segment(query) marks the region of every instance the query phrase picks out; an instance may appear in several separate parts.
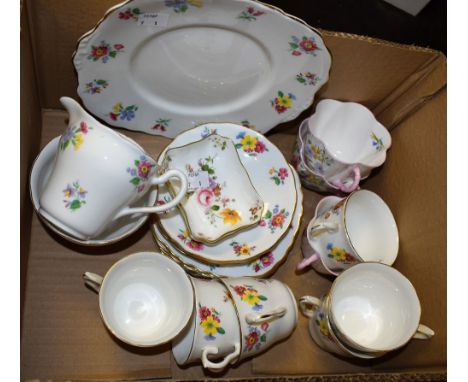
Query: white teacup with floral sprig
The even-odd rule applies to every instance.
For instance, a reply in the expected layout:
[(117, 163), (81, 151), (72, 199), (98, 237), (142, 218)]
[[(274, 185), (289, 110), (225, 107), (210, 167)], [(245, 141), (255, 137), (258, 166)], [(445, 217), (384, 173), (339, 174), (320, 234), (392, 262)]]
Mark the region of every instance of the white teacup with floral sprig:
[[(49, 180), (40, 198), (39, 212), (47, 221), (73, 236), (83, 240), (96, 237), (114, 220), (124, 215), (156, 213), (172, 208), (180, 202), (187, 190), (187, 181), (185, 175), (177, 169), (169, 170), (159, 177), (157, 163), (134, 141), (101, 124), (84, 111), (75, 100), (62, 96), (61, 101), (69, 113), (69, 127), (61, 136), (53, 170)], [(180, 191), (169, 203), (162, 206), (153, 206), (133, 208), (129, 207), (142, 197), (152, 186), (167, 182), (172, 177), (180, 180)]]

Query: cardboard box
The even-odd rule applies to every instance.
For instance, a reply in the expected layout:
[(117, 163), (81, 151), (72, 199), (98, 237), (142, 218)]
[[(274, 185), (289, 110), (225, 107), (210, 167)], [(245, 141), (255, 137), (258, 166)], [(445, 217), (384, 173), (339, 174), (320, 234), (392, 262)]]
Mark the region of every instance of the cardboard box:
[[(423, 322), (435, 330), (437, 335), (429, 341), (414, 341), (399, 351), (369, 362), (340, 359), (317, 348), (307, 333), (305, 317), (300, 317), (298, 328), (290, 338), (257, 358), (244, 362), (222, 374), (221, 378), (262, 378), (317, 380), (446, 380), (446, 59), (442, 53), (428, 49), (395, 44), (362, 36), (322, 31), (324, 40), (333, 57), (330, 81), (317, 95), (316, 100), (327, 98), (360, 102), (371, 109), (382, 123), (391, 130), (393, 142), (386, 164), (361, 186), (374, 190), (388, 202), (398, 223), (401, 245), (395, 266), (413, 282), (421, 300)], [(191, 380), (215, 377), (198, 366), (179, 368), (172, 359), (169, 345), (152, 349), (135, 349), (116, 340), (107, 332), (99, 317), (97, 296), (84, 287), (80, 275), (86, 270), (103, 273), (118, 259), (130, 253), (142, 250), (157, 250), (147, 225), (123, 242), (105, 248), (84, 248), (68, 243), (44, 227), (33, 213), (28, 190), (29, 173), (32, 163), (40, 148), (66, 128), (66, 113), (60, 109), (59, 97), (65, 95), (76, 97), (76, 79), (70, 59), (78, 37), (92, 27), (115, 1), (64, 0), (25, 0), (22, 7), (21, 24), (21, 275), (22, 316), (21, 365), (22, 380), (78, 380), (82, 381), (166, 378)], [(331, 280), (312, 271), (298, 275), (293, 270), (301, 255), (298, 239), (286, 262), (273, 277), (288, 282), (297, 298), (304, 294), (321, 294), (329, 288)], [(279, 126), (267, 135), (290, 158), (299, 122), (315, 110), (313, 106), (294, 121)], [(169, 139), (124, 131), (156, 157)], [(303, 228), (311, 217), (320, 195), (305, 189)]]

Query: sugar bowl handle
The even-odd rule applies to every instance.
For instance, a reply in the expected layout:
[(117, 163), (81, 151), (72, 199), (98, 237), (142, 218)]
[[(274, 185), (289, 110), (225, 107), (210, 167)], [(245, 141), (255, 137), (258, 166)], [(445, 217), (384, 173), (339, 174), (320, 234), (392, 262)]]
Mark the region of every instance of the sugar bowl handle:
[(354, 174), (354, 177), (352, 185), (347, 186), (340, 180), (338, 180), (333, 184), (337, 187), (342, 191), (346, 193), (350, 193), (357, 189), (359, 185), (361, 178), (361, 174), (359, 166), (355, 165), (352, 170)]
[(308, 296), (304, 296), (299, 299), (299, 305), (301, 310), (304, 315), (310, 318), (312, 318), (317, 310), (321, 308), (322, 303), (320, 299), (316, 297), (306, 295)]
[(99, 293), (101, 285), (103, 281), (103, 277), (97, 274), (90, 272), (85, 272), (82, 276), (86, 285), (88, 286), (92, 289), (97, 293)]
[(430, 328), (425, 325), (421, 324), (419, 324), (419, 325), (416, 332), (413, 336), (413, 338), (417, 339), (421, 339), (424, 340), (429, 339), (435, 335), (435, 332)]
[(284, 307), (280, 307), (280, 308), (275, 309), (268, 312), (259, 314), (253, 313), (248, 313), (245, 317), (246, 322), (250, 325), (255, 325), (259, 324), (279, 318), (285, 315), (287, 311), (288, 310)]
[(208, 369), (212, 371), (220, 371), (226, 367), (229, 363), (233, 363), (237, 359), (240, 354), (240, 343), (236, 343), (234, 346), (234, 351), (226, 356), (222, 361), (216, 363), (208, 359), (208, 355), (214, 354), (214, 355), (218, 354), (218, 348), (213, 346), (209, 346), (204, 348), (202, 352), (202, 356), (201, 356), (203, 367)]

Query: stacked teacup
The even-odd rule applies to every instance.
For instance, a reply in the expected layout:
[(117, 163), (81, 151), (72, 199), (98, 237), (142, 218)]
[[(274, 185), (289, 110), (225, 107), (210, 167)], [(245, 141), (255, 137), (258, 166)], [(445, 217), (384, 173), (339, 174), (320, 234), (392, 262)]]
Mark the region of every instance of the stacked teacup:
[(371, 111), (362, 105), (352, 102), (342, 102), (329, 99), (325, 99), (318, 103), (315, 113), (309, 118), (303, 121), (300, 127), (292, 161), (300, 177), (302, 184), (307, 188), (321, 192), (337, 193), (342, 192), (348, 193), (357, 189), (361, 180), (369, 176), (372, 169), (382, 165), (386, 158), (386, 152), (391, 144), (391, 137), (388, 131), (375, 118)]

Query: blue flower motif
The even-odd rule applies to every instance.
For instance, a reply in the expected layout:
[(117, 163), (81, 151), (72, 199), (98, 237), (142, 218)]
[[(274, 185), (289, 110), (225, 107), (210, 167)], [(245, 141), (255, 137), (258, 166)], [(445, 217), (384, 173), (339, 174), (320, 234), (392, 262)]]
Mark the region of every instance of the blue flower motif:
[(127, 119), (129, 121), (134, 118), (135, 114), (133, 110), (129, 110), (125, 109), (121, 111), (120, 115), (120, 119), (123, 120)]
[(296, 100), (296, 96), (294, 94), (290, 93), (288, 93), (288, 95), (291, 99)]
[(260, 304), (256, 304), (251, 308), (255, 311), (260, 311), (263, 307), (264, 306)]
[(326, 248), (329, 250), (331, 250), (333, 248), (333, 244), (332, 243), (328, 243)]
[(247, 134), (246, 133), (245, 131), (241, 132), (236, 136), (236, 139), (240, 139), (245, 138), (243, 137)]
[(209, 341), (213, 341), (217, 338), (216, 337), (210, 334), (211, 335), (208, 335), (204, 336), (205, 340)]
[(104, 63), (108, 63), (106, 62), (109, 60), (109, 56), (103, 56), (102, 58), (102, 62)]

